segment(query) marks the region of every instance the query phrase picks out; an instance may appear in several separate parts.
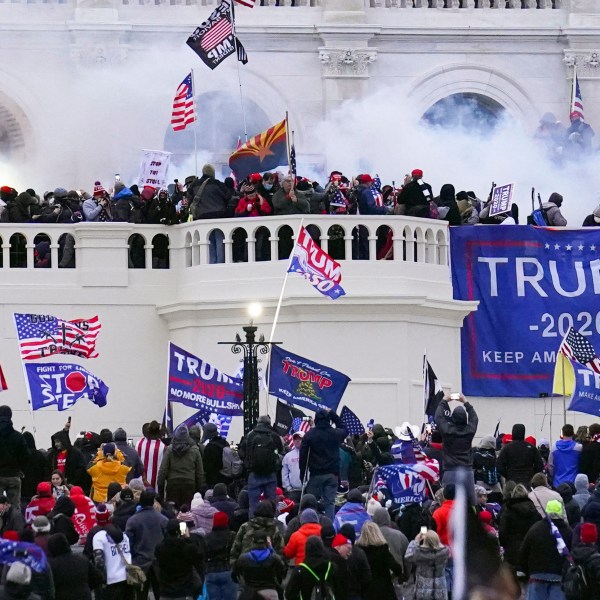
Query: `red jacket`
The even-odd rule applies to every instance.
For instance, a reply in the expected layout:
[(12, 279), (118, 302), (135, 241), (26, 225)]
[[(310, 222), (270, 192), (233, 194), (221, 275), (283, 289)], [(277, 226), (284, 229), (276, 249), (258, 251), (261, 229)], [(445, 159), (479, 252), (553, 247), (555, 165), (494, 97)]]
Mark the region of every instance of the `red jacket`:
[(295, 532), (291, 536), (287, 544), (284, 548), (284, 554), (288, 560), (294, 558), (296, 566), (305, 561), (305, 548), (308, 537), (312, 536), (316, 536), (320, 537), (321, 533), (321, 525), (318, 523), (305, 523)]
[[(243, 196), (239, 201), (234, 212), (236, 217), (250, 217), (267, 216), (272, 214), (272, 209), (268, 201), (257, 193), (253, 197)], [(252, 205), (251, 211), (247, 209), (249, 205)]]
[(446, 546), (450, 546), (450, 519), (452, 508), (454, 504), (454, 500), (445, 500), (441, 506), (433, 514), (433, 518), (436, 522), (437, 532), (441, 542)]
[(34, 496), (25, 509), (25, 515), (26, 523), (28, 524), (32, 523), (35, 518), (39, 516), (46, 516), (53, 510), (55, 503), (55, 498), (51, 495), (47, 496)]

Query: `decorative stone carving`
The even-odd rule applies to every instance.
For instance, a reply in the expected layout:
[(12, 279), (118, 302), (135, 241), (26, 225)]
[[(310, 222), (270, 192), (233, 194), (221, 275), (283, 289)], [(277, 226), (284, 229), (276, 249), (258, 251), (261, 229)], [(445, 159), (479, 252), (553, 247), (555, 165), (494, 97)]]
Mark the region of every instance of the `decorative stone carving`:
[(569, 77), (572, 77), (572, 70), (576, 65), (578, 77), (585, 78), (600, 78), (600, 50), (565, 50), (565, 54), (563, 61), (569, 70)]
[(72, 59), (82, 64), (90, 66), (93, 65), (116, 64), (124, 62), (127, 57), (127, 48), (117, 45), (115, 47), (95, 46), (75, 46), (71, 48), (70, 54)]
[(323, 75), (327, 77), (343, 77), (364, 78), (368, 77), (368, 66), (376, 61), (377, 55), (376, 50), (364, 48), (359, 50), (351, 49), (320, 49), (319, 58), (323, 68)]

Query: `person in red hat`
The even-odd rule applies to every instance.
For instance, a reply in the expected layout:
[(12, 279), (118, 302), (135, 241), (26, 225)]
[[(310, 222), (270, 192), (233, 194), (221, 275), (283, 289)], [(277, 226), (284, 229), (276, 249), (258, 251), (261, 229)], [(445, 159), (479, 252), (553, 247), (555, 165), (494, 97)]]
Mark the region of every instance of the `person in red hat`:
[(574, 547), (572, 551), (572, 556), (576, 564), (581, 565), (584, 569), (585, 574), (588, 585), (588, 589), (591, 590), (591, 595), (587, 596), (590, 600), (596, 600), (600, 598), (600, 554), (598, 551), (598, 533), (596, 525), (592, 523), (586, 522), (581, 525), (579, 532), (579, 541)]
[(424, 174), (422, 170), (417, 168), (412, 171), (410, 175), (406, 175), (404, 181), (404, 185), (400, 192), (396, 203), (400, 206), (399, 213), (409, 216), (425, 218), (430, 218), (430, 203), (433, 199), (433, 192), (431, 186), (423, 180)]
[(591, 151), (592, 147), (592, 138), (594, 137), (595, 133), (592, 127), (584, 121), (583, 115), (577, 111), (570, 112), (570, 120), (571, 124), (566, 132), (566, 136), (567, 140), (574, 133), (579, 134), (579, 141), (582, 147), (586, 151)]
[(32, 523), (35, 518), (39, 516), (46, 516), (53, 510), (55, 503), (55, 499), (52, 493), (52, 487), (50, 482), (43, 481), (38, 484), (37, 489), (37, 493), (28, 504), (25, 510), (25, 519), (27, 524)]
[[(241, 190), (242, 195), (235, 209), (235, 217), (249, 217), (268, 216), (272, 214), (273, 210), (267, 200), (258, 193), (256, 188), (262, 180), (261, 174), (255, 173), (250, 175), (247, 179), (241, 186)], [(270, 250), (267, 230), (263, 228), (256, 233), (256, 240), (255, 249), (257, 261), (266, 260), (270, 257)], [(248, 260), (247, 253), (247, 244), (244, 239), (243, 247), (243, 251), (238, 241), (234, 240), (234, 261), (245, 262)]]

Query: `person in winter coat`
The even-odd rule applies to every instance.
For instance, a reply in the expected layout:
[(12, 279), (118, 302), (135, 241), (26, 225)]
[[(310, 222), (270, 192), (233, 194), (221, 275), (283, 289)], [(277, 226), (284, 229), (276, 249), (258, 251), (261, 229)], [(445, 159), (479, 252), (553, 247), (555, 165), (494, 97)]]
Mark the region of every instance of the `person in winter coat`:
[(112, 221), (112, 216), (110, 198), (109, 194), (102, 185), (100, 181), (96, 181), (94, 185), (93, 193), (92, 197), (87, 199), (83, 202), (82, 209), (85, 221), (92, 222), (105, 222)]
[(55, 503), (55, 499), (52, 494), (51, 485), (48, 481), (43, 481), (38, 484), (36, 497), (35, 495), (26, 507), (25, 512), (25, 520), (28, 525), (38, 516), (46, 516), (53, 510)]
[(303, 511), (310, 508), (318, 514), (320, 524), (324, 527), (327, 526), (333, 526), (332, 522), (328, 517), (317, 512), (318, 510), (318, 503), (316, 497), (312, 494), (305, 493), (302, 498), (298, 506), (298, 513), (287, 521), (287, 527), (284, 533), (284, 540), (286, 544), (291, 537), (291, 535), (299, 529), (301, 525), (300, 521), (300, 517)]
[(217, 427), (214, 423), (208, 423), (203, 426), (202, 444), (204, 444), (203, 461), (206, 477), (206, 483), (209, 488), (213, 488), (216, 484), (221, 483), (228, 484), (230, 482), (226, 476), (221, 473), (223, 466), (223, 451), (225, 447), (229, 447), (227, 440), (219, 435)]
[(204, 500), (199, 492), (196, 492), (193, 498), (190, 506), (190, 510), (193, 521), (193, 526), (194, 530), (201, 531), (205, 534), (207, 534), (211, 531), (214, 514), (219, 510), (210, 504), (210, 502)]
[(440, 539), (436, 532), (428, 530), (425, 534), (419, 533), (414, 540), (409, 543), (405, 556), (406, 563), (415, 566), (414, 600), (446, 600), (448, 596), (445, 569), (449, 559), (449, 548), (441, 543)]
[(31, 208), (37, 204), (37, 199), (26, 192), (21, 192), (16, 196), (14, 200), (8, 203), (7, 208), (10, 223), (29, 223), (31, 220)]
[(168, 191), (166, 188), (161, 188), (156, 197), (151, 200), (148, 211), (147, 223), (152, 224), (172, 225), (178, 223), (178, 220), (175, 207), (170, 199)]
[(215, 169), (213, 165), (209, 164), (205, 164), (202, 168), (202, 175), (199, 179), (195, 179), (192, 185), (188, 186), (188, 195), (190, 199), (190, 210), (193, 220), (204, 219), (219, 219), (231, 216), (229, 212), (229, 201), (232, 194), (230, 189), (222, 182), (215, 178)]
[(39, 600), (39, 596), (32, 593), (32, 572), (30, 567), (20, 562), (14, 562), (8, 568), (4, 585), (0, 586), (0, 600)]
[(352, 546), (350, 554), (346, 557), (347, 561), (347, 578), (346, 585), (348, 598), (361, 598), (365, 597), (366, 591), (373, 580), (372, 573), (367, 556), (363, 548), (356, 544), (356, 534), (354, 528), (351, 523), (346, 523), (340, 528), (340, 532), (336, 535), (332, 541), (332, 548), (334, 545), (336, 537), (340, 542), (338, 535), (342, 536), (350, 542)]
[(30, 432), (26, 431), (22, 434), (29, 451), (29, 456), (22, 469), (24, 477), (21, 480), (21, 505), (26, 506), (32, 498), (37, 492), (37, 486), (39, 482), (50, 480), (50, 472), (45, 453), (41, 450), (37, 450), (34, 436)]
[(576, 492), (573, 496), (573, 498), (578, 504), (581, 510), (586, 504), (591, 496), (589, 489), (589, 483), (588, 476), (583, 473), (579, 473), (575, 479), (575, 488)]
[(112, 220), (116, 222), (142, 222), (141, 214), (142, 206), (142, 202), (139, 196), (134, 195), (132, 190), (121, 182), (117, 182), (114, 187), (114, 192), (112, 204)]
[(470, 479), (467, 483), (468, 499), (473, 506), (477, 503), (474, 494), (474, 479), (472, 469), (471, 445), (478, 427), (478, 416), (471, 404), (465, 400), (461, 393), (459, 401), (461, 404), (450, 413), (448, 402), (449, 398), (445, 397), (440, 403), (435, 414), (435, 421), (442, 435), (443, 443), (443, 454), (444, 472), (443, 485), (456, 482), (456, 469), (467, 468)]
[[(313, 495), (321, 502), (324, 514), (332, 521), (334, 517), (334, 507), (338, 484), (340, 459), (339, 449), (347, 435), (347, 430), (343, 422), (335, 412), (328, 410), (318, 410), (315, 415), (315, 426), (308, 431), (303, 438), (300, 450), (300, 476), (303, 481), (308, 468), (310, 476), (305, 491)], [(335, 428), (331, 427), (331, 423), (335, 424)]]
[(558, 486), (557, 491), (561, 496), (567, 516), (567, 520), (570, 526), (573, 527), (580, 522), (581, 510), (578, 503), (573, 497), (573, 488), (571, 484), (563, 483)]
[[(523, 571), (528, 577), (528, 598), (562, 598), (561, 587), (562, 574), (565, 567), (566, 557), (560, 554), (557, 549), (557, 541), (552, 532), (549, 522), (544, 518), (532, 526), (526, 534), (522, 544), (520, 555), (520, 564)], [(545, 511), (560, 533), (566, 545), (570, 548), (572, 536), (572, 532), (565, 520), (561, 516), (562, 507), (560, 501), (552, 500), (545, 505)]]
[(377, 507), (374, 512), (372, 519), (374, 523), (378, 525), (384, 538), (395, 561), (402, 566), (404, 571), (404, 557), (409, 543), (407, 537), (400, 531), (396, 528), (393, 528), (391, 524), (391, 518), (388, 510), (383, 507)]
[(135, 448), (131, 447), (127, 442), (127, 432), (122, 428), (117, 428), (114, 432), (113, 437), (114, 443), (117, 449), (123, 454), (124, 458), (123, 464), (131, 469), (127, 475), (126, 481), (129, 481), (134, 478), (138, 478), (142, 476), (144, 472), (144, 466)]
[(348, 492), (347, 497), (347, 502), (341, 506), (337, 512), (333, 521), (336, 532), (340, 531), (342, 525), (346, 523), (351, 523), (354, 527), (356, 536), (359, 536), (364, 522), (371, 521), (371, 517), (367, 512), (365, 508), (365, 502), (361, 492), (357, 489), (353, 489)]
[(450, 519), (455, 497), (456, 489), (454, 484), (448, 484), (443, 487), (443, 498), (444, 500), (441, 506), (433, 512), (433, 518), (436, 524), (436, 531), (441, 541), (445, 546), (449, 546), (450, 542)]
[(80, 451), (72, 446), (70, 439), (68, 430), (70, 425), (66, 424), (64, 429), (56, 433), (51, 436), (52, 447), (48, 453), (48, 460), (50, 471), (58, 470), (62, 472), (69, 484), (80, 486), (84, 490), (89, 490), (91, 486), (91, 479), (87, 472), (83, 457)]
[(502, 448), (498, 457), (497, 467), (500, 474), (507, 480), (511, 480), (524, 485), (528, 486), (534, 474), (542, 472), (544, 468), (544, 463), (539, 451), (536, 447), (525, 440), (525, 426), (521, 424), (515, 424), (512, 429), (512, 441)]
[(7, 531), (15, 531), (20, 534), (25, 528), (25, 521), (21, 512), (20, 508), (13, 506), (10, 502), (9, 497), (2, 493), (0, 496), (0, 535), (3, 535)]
[(401, 190), (397, 200), (397, 204), (404, 207), (401, 214), (424, 218), (430, 218), (430, 208), (429, 204), (433, 199), (433, 194), (431, 186), (423, 181), (423, 171), (420, 169), (414, 169), (409, 177), (408, 174), (404, 181), (404, 185)]
[(56, 600), (92, 600), (92, 590), (100, 586), (103, 580), (101, 572), (89, 561), (83, 555), (73, 553), (66, 537), (61, 532), (50, 536), (48, 543), (48, 561), (51, 568), (54, 582)]
[(188, 532), (182, 535), (179, 526), (179, 521), (172, 519), (167, 522), (165, 539), (157, 545), (155, 553), (158, 568), (161, 600), (164, 599), (190, 597), (196, 598), (202, 590), (202, 582), (199, 570), (203, 559), (198, 546), (189, 536)]
[(589, 595), (585, 597), (589, 600), (600, 600), (600, 554), (598, 551), (598, 531), (595, 525), (591, 523), (583, 523), (580, 530), (580, 541), (572, 548), (572, 556), (576, 564), (580, 565), (583, 567), (588, 587)]
[(484, 487), (488, 491), (500, 491), (499, 476), (497, 466), (496, 449), (496, 441), (493, 435), (489, 435), (483, 437), (478, 447), (473, 449), (472, 456), (473, 463), (474, 479), (477, 485)]
[(22, 434), (14, 430), (12, 420), (12, 409), (4, 404), (0, 409), (0, 487), (8, 498), (11, 505), (19, 511), (21, 499), (21, 474), (30, 457), (30, 451)]
[[(531, 479), (531, 487), (532, 489), (528, 496), (535, 506), (539, 513), (543, 518), (545, 515), (544, 508), (549, 500), (558, 500), (562, 507), (562, 498), (559, 493), (549, 488), (548, 482), (546, 476), (542, 473), (538, 473)], [(566, 513), (563, 506), (563, 511), (562, 515), (565, 520), (566, 518)]]
[(143, 437), (137, 444), (136, 449), (144, 466), (143, 480), (156, 490), (159, 469), (163, 458), (166, 447), (160, 438), (160, 425), (157, 421), (153, 421), (145, 424), (142, 428)]
[(561, 430), (561, 439), (556, 442), (554, 448), (550, 454), (549, 469), (552, 475), (552, 482), (555, 489), (562, 483), (574, 483), (575, 478), (579, 470), (579, 462), (582, 451), (582, 445), (573, 440), (575, 434), (573, 426), (569, 424), (564, 424)]
[(519, 569), (519, 560), (521, 545), (527, 531), (542, 518), (533, 503), (528, 496), (528, 491), (524, 485), (518, 484), (512, 492), (510, 497), (505, 502), (501, 510), (499, 518), (499, 541), (504, 550), (504, 559), (514, 571)]
[(256, 509), (254, 517), (242, 525), (236, 535), (231, 551), (231, 567), (242, 554), (249, 552), (252, 547), (252, 541), (254, 534), (258, 532), (262, 533), (271, 540), (271, 546), (277, 553), (282, 554), (284, 546), (284, 541), (275, 517), (275, 509), (273, 504), (270, 500), (265, 500), (260, 502)]
[(600, 476), (600, 424), (596, 423), (589, 426), (590, 441), (583, 444), (579, 465), (579, 473), (585, 474), (590, 482), (595, 482)]
[(198, 448), (190, 437), (186, 425), (181, 425), (176, 430), (171, 444), (166, 450), (158, 473), (157, 484), (159, 495), (174, 503), (177, 508), (184, 504), (190, 505), (195, 492), (205, 488), (205, 477), (202, 457)]
[(444, 184), (440, 190), (440, 194), (434, 201), (438, 207), (439, 219), (447, 221), (452, 226), (462, 225), (462, 219), (457, 204), (454, 185), (450, 184)]
[(134, 588), (127, 585), (127, 576), (125, 562), (131, 563), (131, 555), (128, 537), (115, 525), (109, 524), (106, 528), (98, 531), (93, 537), (93, 555), (95, 565), (106, 574), (106, 585), (102, 593), (103, 600), (134, 600), (135, 596)]
[(132, 558), (132, 563), (142, 568), (147, 578), (141, 593), (142, 600), (146, 599), (151, 586), (155, 597), (160, 597), (159, 576), (153, 566), (155, 551), (158, 545), (164, 539), (168, 519), (154, 509), (155, 492), (145, 490), (140, 497), (138, 511), (128, 519), (125, 532), (129, 540)]
[(301, 565), (296, 565), (292, 571), (285, 590), (285, 600), (302, 600), (310, 599), (315, 585), (326, 585), (333, 593), (333, 598), (343, 598), (337, 566), (329, 558), (320, 538), (312, 537), (307, 540), (305, 562)]
[(544, 211), (549, 226), (567, 226), (567, 221), (560, 211), (563, 201), (563, 196), (557, 192), (553, 192), (550, 196), (547, 202), (542, 204), (542, 210)]
[(282, 187), (273, 194), (272, 204), (274, 209), (272, 214), (277, 215), (306, 214), (310, 213), (310, 205), (308, 201), (301, 196), (297, 195), (294, 189), (294, 178), (291, 176), (286, 176), (281, 183)]
[(51, 524), (47, 517), (43, 516), (35, 518), (31, 524), (31, 528), (33, 532), (34, 536), (33, 542), (48, 554), (47, 545), (51, 530)]
[(112, 516), (113, 523), (118, 526), (121, 530), (125, 531), (127, 522), (136, 512), (137, 506), (137, 502), (134, 498), (133, 491), (128, 487), (125, 488), (120, 491), (120, 502), (115, 509)]
[(233, 581), (231, 575), (230, 556), (234, 535), (229, 528), (229, 519), (227, 514), (223, 512), (218, 512), (214, 514), (212, 531), (205, 537), (206, 547), (206, 572), (205, 581), (208, 597), (212, 600), (237, 600), (237, 586)]
[(305, 556), (305, 548), (307, 539), (312, 536), (320, 536), (321, 532), (321, 526), (316, 512), (311, 509), (306, 509), (301, 513), (300, 518), (301, 527), (295, 532), (291, 536), (288, 542), (284, 548), (284, 555), (289, 560), (293, 559), (296, 565), (303, 563)]
[(580, 512), (584, 522), (589, 522), (594, 523), (600, 530), (600, 487), (597, 487), (591, 495), (588, 501)]
[(274, 551), (270, 539), (261, 530), (252, 534), (252, 545), (250, 550), (241, 554), (232, 566), (232, 578), (234, 582), (242, 584), (239, 600), (252, 600), (258, 596), (270, 600), (277, 600), (279, 596), (279, 591), (286, 572), (286, 566), (281, 557)]
[(107, 492), (109, 484), (113, 482), (118, 482), (121, 486), (125, 484), (127, 475), (131, 469), (127, 466), (119, 461), (116, 455), (117, 450), (115, 444), (111, 442), (104, 445), (102, 449), (102, 457), (94, 461), (88, 469), (88, 472), (92, 479), (92, 490), (91, 497), (96, 502), (107, 502)]
[(56, 502), (53, 511), (49, 514), (49, 518), (52, 528), (52, 533), (63, 533), (71, 546), (75, 544), (79, 541), (79, 535), (76, 530), (72, 521), (72, 518), (75, 512), (75, 506), (72, 500), (67, 496), (60, 496)]
[(591, 214), (587, 215), (582, 223), (582, 227), (600, 227), (600, 205), (598, 205)]
[(83, 546), (86, 542), (87, 536), (96, 524), (95, 514), (96, 510), (95, 506), (91, 498), (87, 497), (79, 486), (73, 486), (70, 491), (70, 497), (75, 507), (75, 511), (72, 519), (76, 532), (80, 535), (79, 544)]
[(231, 519), (238, 508), (238, 503), (227, 495), (227, 486), (223, 483), (217, 483), (214, 487), (212, 496), (210, 500), (210, 505), (220, 512), (225, 512), (228, 516)]
[(370, 522), (365, 522), (362, 528), (360, 536), (356, 543), (359, 546), (363, 549), (367, 557), (371, 571), (373, 581), (377, 582), (377, 586), (370, 586), (367, 590), (364, 596), (365, 600), (395, 600), (396, 596), (392, 580), (392, 573), (402, 580), (403, 574), (402, 565), (395, 561), (389, 550), (389, 548), (378, 526), (374, 523)]

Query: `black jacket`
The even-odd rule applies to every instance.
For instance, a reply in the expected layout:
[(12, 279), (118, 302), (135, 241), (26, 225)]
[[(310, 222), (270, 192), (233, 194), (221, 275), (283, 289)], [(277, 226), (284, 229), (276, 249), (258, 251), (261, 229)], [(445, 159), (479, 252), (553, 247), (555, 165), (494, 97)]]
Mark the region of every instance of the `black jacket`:
[(581, 511), (581, 515), (584, 522), (590, 522), (595, 524), (597, 528), (600, 528), (600, 488), (597, 488), (591, 496)]
[(125, 531), (127, 523), (130, 517), (136, 514), (137, 502), (133, 501), (128, 501), (122, 502), (117, 506), (113, 513), (112, 521), (114, 525), (116, 525), (123, 531)]
[(15, 477), (20, 475), (27, 464), (30, 456), (30, 452), (28, 447), (22, 434), (14, 430), (11, 419), (7, 417), (0, 417), (0, 477)]
[(442, 435), (443, 443), (443, 462), (445, 471), (453, 470), (459, 467), (471, 467), (471, 447), (478, 425), (478, 416), (470, 403), (464, 402), (464, 412), (458, 407), (450, 414), (449, 406), (447, 400), (442, 400), (436, 410), (435, 421)]
[[(214, 219), (232, 216), (229, 212), (228, 208), (232, 190), (222, 182), (214, 178), (203, 175), (194, 185), (193, 191), (194, 197), (192, 204), (193, 210), (193, 219)], [(207, 182), (200, 196), (197, 195), (202, 185), (206, 180)]]
[(433, 194), (431, 186), (427, 183), (423, 183), (423, 188), (429, 191), (429, 196), (426, 198), (420, 185), (417, 180), (412, 180), (403, 187), (398, 197), (397, 204), (406, 205), (406, 210), (405, 214), (408, 216), (413, 216), (429, 218), (429, 201), (433, 199)]
[(235, 535), (228, 527), (213, 527), (212, 531), (205, 537), (206, 547), (206, 573), (230, 571), (230, 555), (231, 549)]
[(86, 494), (89, 493), (91, 486), (91, 479), (87, 471), (87, 466), (84, 461), (82, 453), (76, 448), (72, 446), (68, 432), (62, 429), (51, 436), (52, 446), (48, 453), (48, 459), (50, 470), (53, 471), (57, 469), (57, 456), (59, 452), (54, 446), (55, 439), (59, 439), (62, 443), (63, 449), (67, 451), (65, 469), (64, 473), (68, 483), (72, 485), (80, 486)]
[[(522, 544), (520, 555), (520, 566), (527, 575), (534, 573), (544, 573), (562, 576), (566, 558), (560, 555), (557, 550), (556, 540), (552, 534), (550, 526), (547, 520), (543, 519), (532, 526), (526, 534)], [(563, 519), (552, 519), (569, 548), (572, 537), (572, 531)]]
[(33, 496), (37, 494), (37, 483), (50, 480), (50, 471), (46, 456), (44, 452), (36, 448), (35, 440), (33, 436), (30, 432), (24, 432), (23, 437), (29, 450), (29, 456), (22, 470), (24, 477), (21, 483), (21, 498), (29, 502)]
[[(524, 440), (524, 436), (525, 428), (517, 430), (517, 424), (513, 429), (513, 441), (502, 448), (498, 457), (497, 466), (498, 472), (507, 480), (511, 480), (529, 486), (531, 480), (534, 474), (543, 471), (544, 465), (542, 458), (537, 448)], [(518, 436), (517, 440), (514, 436)]]
[(523, 498), (509, 498), (504, 505), (500, 513), (499, 520), (499, 540), (500, 544), (504, 549), (504, 560), (514, 567), (518, 567), (519, 555), (522, 542), (531, 526), (541, 519), (540, 515), (532, 501), (527, 497)]
[(252, 454), (257, 442), (262, 440), (265, 435), (269, 435), (271, 436), (274, 447), (281, 456), (283, 453), (283, 444), (281, 438), (274, 430), (271, 426), (266, 423), (259, 423), (254, 428), (242, 441), (238, 450), (240, 458), (244, 461), (244, 466), (248, 472), (252, 472)]
[(588, 442), (583, 444), (579, 465), (579, 473), (587, 474), (589, 482), (595, 482), (600, 476), (600, 442)]
[(176, 598), (188, 596), (196, 597), (202, 589), (202, 584), (198, 567), (203, 559), (200, 546), (194, 540), (176, 536), (167, 535), (163, 541), (156, 548), (155, 554), (159, 570), (159, 577), (161, 598)]
[[(287, 584), (285, 592), (286, 600), (306, 600), (311, 598), (312, 591), (316, 583), (315, 577), (304, 567), (296, 566), (293, 569)], [(329, 573), (327, 580), (331, 586), (336, 599), (343, 598), (343, 592), (340, 585), (340, 576), (337, 567), (333, 562), (325, 558), (317, 561), (306, 559), (305, 563), (310, 567), (321, 580), (325, 579), (326, 572), (329, 566)]]
[(203, 461), (207, 485), (211, 488), (218, 483), (228, 483), (227, 478), (220, 472), (223, 467), (222, 457), (224, 448), (229, 446), (228, 442), (222, 436), (216, 436), (209, 441), (204, 448)]
[(579, 523), (581, 515), (581, 510), (577, 501), (573, 499), (573, 490), (570, 484), (564, 483), (559, 485), (556, 491), (561, 495), (567, 516), (568, 523), (572, 527)]
[(368, 587), (365, 594), (362, 597), (366, 600), (396, 600), (396, 596), (392, 580), (391, 571), (402, 580), (403, 572), (402, 566), (395, 561), (390, 552), (387, 544), (379, 546), (360, 546), (365, 553), (371, 570), (372, 580), (377, 584)]
[(600, 600), (600, 554), (595, 544), (587, 544), (579, 543), (573, 548), (572, 555), (575, 563), (583, 565), (590, 595), (586, 597), (589, 600)]
[[(327, 412), (320, 410), (315, 414), (315, 426), (308, 431), (304, 437), (300, 449), (300, 476), (303, 481), (307, 466), (311, 476), (331, 474), (337, 476), (339, 475), (340, 461), (339, 449), (341, 444), (347, 436), (347, 429), (339, 416), (333, 411)], [(331, 427), (330, 420), (336, 427)]]
[(53, 510), (48, 517), (51, 524), (51, 533), (63, 533), (71, 546), (75, 544), (79, 541), (79, 536), (76, 531), (73, 523), (71, 519), (75, 511), (75, 506), (72, 500), (67, 496), (60, 496), (57, 500)]
[(235, 561), (232, 571), (232, 579), (237, 582), (243, 577), (244, 586), (239, 600), (249, 600), (254, 597), (254, 592), (263, 589), (279, 589), (286, 572), (286, 566), (281, 557), (273, 551), (250, 550), (250, 552), (243, 554)]

